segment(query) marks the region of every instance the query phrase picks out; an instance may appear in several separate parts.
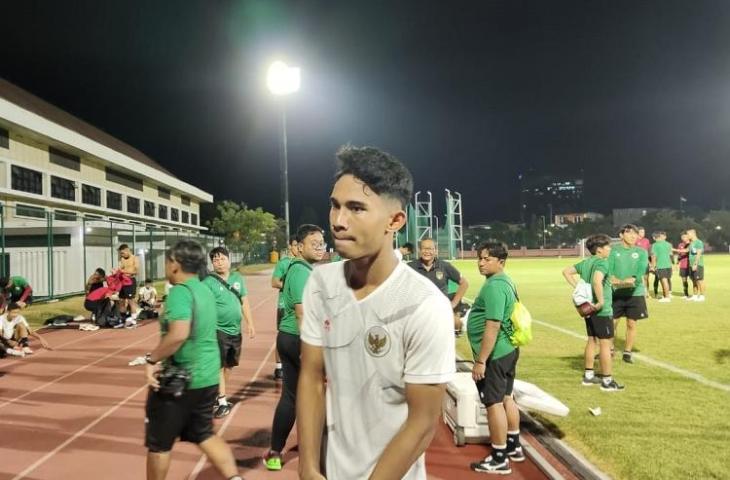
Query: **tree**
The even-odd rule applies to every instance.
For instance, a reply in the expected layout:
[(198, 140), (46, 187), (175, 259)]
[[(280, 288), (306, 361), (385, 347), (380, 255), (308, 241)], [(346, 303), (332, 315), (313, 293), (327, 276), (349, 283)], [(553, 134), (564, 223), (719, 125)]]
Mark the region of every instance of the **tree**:
[(248, 259), (251, 254), (259, 251), (268, 252), (273, 241), (277, 236), (278, 227), (279, 223), (274, 215), (259, 208), (249, 209), (245, 203), (238, 204), (231, 201), (222, 201), (216, 206), (217, 216), (208, 223), (213, 233), (224, 236), (227, 246), (233, 250), (243, 253), (244, 259)]

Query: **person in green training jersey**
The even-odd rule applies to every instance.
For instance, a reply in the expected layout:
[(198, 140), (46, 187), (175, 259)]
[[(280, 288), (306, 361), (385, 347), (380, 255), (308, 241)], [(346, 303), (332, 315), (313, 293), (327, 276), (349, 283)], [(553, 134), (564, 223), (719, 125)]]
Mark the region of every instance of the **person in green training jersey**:
[[(613, 344), (614, 330), (612, 303), (612, 292), (609, 268), (607, 259), (611, 252), (611, 240), (609, 236), (604, 234), (596, 234), (587, 238), (585, 244), (592, 256), (572, 266), (566, 267), (563, 271), (563, 275), (569, 284), (575, 289), (577, 282), (576, 275), (585, 282), (590, 284), (592, 288), (594, 313), (585, 318), (586, 329), (588, 338), (584, 352), (584, 373), (581, 385), (590, 386), (600, 383), (602, 391), (614, 392), (623, 390), (624, 386), (617, 383), (612, 376), (611, 348)], [(594, 375), (594, 346), (599, 343), (599, 363), (601, 370), (601, 376)]]
[(246, 287), (244, 279), (238, 271), (231, 271), (230, 253), (225, 247), (220, 246), (212, 249), (208, 254), (213, 266), (213, 272), (206, 277), (203, 282), (211, 291), (214, 295), (217, 314), (217, 336), (220, 353), (221, 371), (218, 400), (214, 414), (215, 418), (223, 418), (231, 412), (231, 406), (226, 397), (226, 389), (232, 368), (239, 364), (242, 345), (241, 322), (245, 322), (247, 335), (252, 340), (255, 336), (255, 329)]
[(477, 249), (479, 273), (486, 276), (486, 280), (477, 297), (468, 316), (467, 330), (474, 361), (472, 376), (476, 383), (482, 403), (486, 406), (492, 449), (492, 453), (481, 461), (470, 464), (472, 469), (479, 472), (502, 474), (511, 473), (510, 461), (521, 462), (526, 459), (519, 439), (519, 411), (512, 395), (517, 363), (519, 358), (519, 349), (511, 345), (510, 336), (513, 332), (513, 326), (510, 318), (517, 298), (514, 284), (504, 271), (508, 251), (504, 243), (486, 242)]
[[(271, 284), (272, 288), (279, 290), (277, 306), (277, 330), (283, 314), (283, 300), (281, 291), (283, 287), (284, 276), (293, 259), (299, 257), (298, 243), (295, 234), (289, 238), (288, 249), (288, 255), (281, 258), (275, 265), (272, 275)], [(279, 380), (283, 378), (283, 373), (281, 361), (277, 350), (275, 350), (276, 363), (274, 373), (274, 379)]]
[(3, 296), (3, 300), (0, 307), (4, 307), (10, 303), (16, 303), (21, 309), (25, 308), (32, 303), (33, 299), (32, 292), (33, 294), (32, 287), (26, 279), (20, 276), (0, 277), (0, 292)]
[(645, 297), (646, 293), (643, 276), (648, 266), (648, 256), (646, 250), (635, 245), (639, 235), (636, 225), (628, 224), (622, 226), (619, 232), (621, 242), (613, 247), (608, 259), (611, 282), (613, 290), (613, 301), (612, 305), (615, 331), (617, 330), (619, 318), (626, 317), (626, 330), (625, 345), (622, 358), (625, 363), (633, 363), (632, 350), (637, 336), (637, 320), (649, 318)]
[(655, 278), (655, 284), (654, 288), (655, 298), (657, 295), (657, 282), (661, 283), (663, 298), (658, 301), (661, 303), (666, 303), (671, 302), (671, 284), (673, 257), (672, 252), (672, 246), (666, 239), (666, 232), (662, 231), (658, 231), (653, 234), (655, 241), (651, 246), (650, 269), (654, 272)]
[(690, 243), (689, 248), (689, 263), (690, 275), (693, 285), (693, 296), (689, 299), (693, 301), (705, 302), (704, 263), (704, 243), (698, 237), (695, 229), (688, 229), (687, 232)]
[[(223, 439), (213, 432), (213, 410), (218, 392), (220, 356), (216, 334), (217, 327), (215, 299), (209, 288), (200, 281), (207, 273), (207, 259), (201, 245), (191, 240), (181, 240), (165, 252), (165, 272), (167, 279), (173, 286), (166, 300), (164, 315), (160, 319), (160, 340), (157, 346), (145, 356), (146, 363), (145, 376), (149, 390), (146, 404), (145, 445), (148, 449), (146, 471), (148, 480), (162, 480), (166, 477), (171, 461), (170, 451), (177, 439), (196, 444), (225, 479), (241, 480), (232, 451)], [(181, 395), (175, 396), (161, 389), (161, 375), (175, 368), (186, 370), (190, 377)]]
[(271, 444), (263, 459), (268, 470), (282, 470), (281, 453), (296, 420), (296, 396), (300, 367), (300, 324), (303, 314), (302, 299), (306, 283), (311, 273), (313, 264), (322, 260), (326, 249), (322, 227), (305, 223), (299, 227), (296, 236), (300, 257), (293, 259), (283, 277), (284, 281), (282, 292), (284, 313), (279, 324), (276, 345), (283, 366), (283, 386), (272, 424)]

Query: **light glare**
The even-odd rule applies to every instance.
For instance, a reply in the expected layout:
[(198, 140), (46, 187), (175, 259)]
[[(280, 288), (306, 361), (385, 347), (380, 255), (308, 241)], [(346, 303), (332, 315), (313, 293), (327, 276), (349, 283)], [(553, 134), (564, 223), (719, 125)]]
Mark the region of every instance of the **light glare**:
[(276, 61), (269, 67), (267, 75), (267, 86), (271, 93), (275, 95), (287, 95), (298, 91), (300, 87), (300, 69), (297, 67), (290, 67), (281, 61)]

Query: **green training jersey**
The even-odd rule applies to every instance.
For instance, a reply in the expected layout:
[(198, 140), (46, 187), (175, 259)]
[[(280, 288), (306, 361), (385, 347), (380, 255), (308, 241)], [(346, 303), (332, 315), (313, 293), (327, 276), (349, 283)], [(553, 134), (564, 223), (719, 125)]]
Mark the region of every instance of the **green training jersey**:
[(235, 271), (230, 273), (227, 280), (224, 280), (228, 285), (239, 293), (240, 297), (236, 295), (223, 285), (220, 281), (215, 278), (214, 273), (205, 278), (203, 282), (211, 291), (215, 299), (215, 303), (217, 315), (217, 329), (229, 335), (237, 335), (241, 334), (242, 308), (241, 298), (247, 296), (247, 292), (244, 279), (239, 272)]
[[(286, 272), (294, 257), (287, 256), (280, 259), (275, 265), (274, 270), (272, 274), (272, 278), (282, 279), (286, 273)], [(280, 289), (278, 296), (278, 308), (283, 308), (283, 299), (282, 292)]]
[(651, 247), (651, 255), (656, 257), (656, 269), (667, 269), (672, 267), (672, 245), (665, 240), (657, 240)]
[(612, 296), (613, 294), (610, 280), (608, 260), (595, 255), (576, 264), (574, 267), (583, 281), (590, 284), (593, 294), (593, 304), (599, 301), (593, 286), (593, 277), (596, 272), (600, 272), (604, 274), (603, 283), (603, 296), (602, 301), (603, 305), (601, 310), (596, 314), (599, 316), (612, 316), (613, 312), (612, 307)]
[(698, 263), (696, 263), (700, 266), (704, 266), (704, 244), (701, 240), (697, 239), (691, 242), (689, 249), (689, 267), (691, 268), (695, 265), (696, 259), (698, 252), (701, 252)]
[(7, 290), (11, 297), (19, 298), (23, 292), (29, 285), (28, 281), (24, 277), (18, 276), (11, 276), (10, 279), (11, 286)]
[[(173, 286), (166, 299), (164, 316), (160, 320), (162, 337), (168, 333), (168, 322), (183, 321), (189, 322), (194, 318), (193, 331), (172, 357), (177, 364), (187, 369), (192, 374), (189, 389), (199, 389), (219, 384), (220, 356), (216, 331), (216, 314), (215, 299), (209, 288), (204, 285), (197, 277), (193, 277), (181, 284)], [(169, 358), (164, 362), (170, 362)]]
[(645, 288), (643, 282), (643, 277), (646, 272), (648, 264), (648, 256), (647, 251), (637, 246), (627, 247), (622, 244), (612, 246), (612, 250), (608, 258), (608, 266), (610, 274), (621, 280), (623, 280), (633, 277), (635, 280), (634, 286), (626, 288), (614, 288), (614, 296), (620, 296), (624, 297), (633, 296), (645, 296)]
[(299, 335), (299, 329), (295, 309), (295, 304), (301, 304), (305, 285), (312, 270), (312, 266), (304, 260), (297, 258), (292, 261), (285, 278), (284, 285), (282, 292), (284, 313), (279, 324), (279, 331), (295, 335)]
[(468, 316), (467, 327), (469, 340), (475, 361), (478, 361), (487, 321), (495, 321), (501, 324), (494, 347), (489, 358), (493, 360), (503, 357), (515, 350), (509, 338), (513, 333), (513, 326), (510, 318), (513, 310), (516, 299), (511, 279), (503, 272), (494, 275), (486, 280), (479, 293)]

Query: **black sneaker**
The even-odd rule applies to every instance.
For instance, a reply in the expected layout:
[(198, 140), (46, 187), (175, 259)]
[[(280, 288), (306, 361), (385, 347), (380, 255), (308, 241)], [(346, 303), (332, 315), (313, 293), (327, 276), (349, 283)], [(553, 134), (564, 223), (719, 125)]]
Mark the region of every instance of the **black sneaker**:
[(214, 417), (217, 418), (223, 418), (229, 415), (232, 409), (232, 408), (230, 404), (226, 403), (226, 404), (218, 404), (214, 411)]
[(622, 358), (625, 363), (633, 364), (634, 362), (633, 363), (632, 353), (630, 352), (623, 352)]
[(602, 383), (600, 388), (602, 391), (611, 392), (623, 391), (625, 388), (625, 386), (617, 383), (614, 379), (609, 384)]
[(479, 462), (472, 463), (470, 467), (473, 471), (493, 474), (506, 475), (511, 473), (510, 461), (506, 458), (501, 462), (496, 460), (491, 455)]
[(601, 384), (601, 380), (602, 379), (597, 376), (595, 376), (589, 379), (584, 375), (582, 379), (582, 385), (585, 386), (590, 386), (597, 385)]
[(283, 378), (283, 369), (281, 368), (277, 368), (274, 370), (274, 374), (273, 376), (275, 380), (282, 380)]
[(511, 462), (523, 462), (526, 458), (524, 454), (522, 446), (518, 446), (512, 450), (508, 449), (506, 453), (507, 456)]

